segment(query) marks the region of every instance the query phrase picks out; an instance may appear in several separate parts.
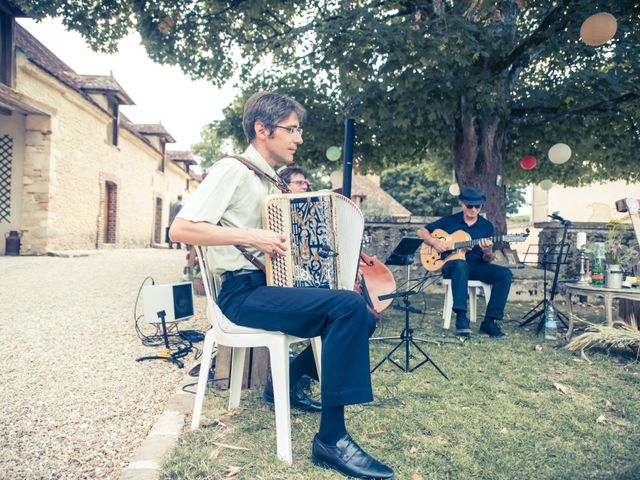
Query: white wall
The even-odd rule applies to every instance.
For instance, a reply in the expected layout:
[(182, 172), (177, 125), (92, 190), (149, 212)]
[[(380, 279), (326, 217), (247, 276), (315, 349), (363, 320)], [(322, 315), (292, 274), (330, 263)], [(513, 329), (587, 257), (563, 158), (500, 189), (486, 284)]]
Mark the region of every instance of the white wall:
[(554, 186), (547, 192), (536, 186), (533, 190), (532, 212), (533, 210), (532, 221), (537, 222), (549, 221), (547, 215), (557, 211), (561, 216), (574, 222), (607, 222), (613, 218), (629, 219), (628, 214), (616, 212), (615, 201), (628, 197), (640, 198), (640, 184), (628, 184), (623, 181), (619, 181), (580, 187), (570, 187)]

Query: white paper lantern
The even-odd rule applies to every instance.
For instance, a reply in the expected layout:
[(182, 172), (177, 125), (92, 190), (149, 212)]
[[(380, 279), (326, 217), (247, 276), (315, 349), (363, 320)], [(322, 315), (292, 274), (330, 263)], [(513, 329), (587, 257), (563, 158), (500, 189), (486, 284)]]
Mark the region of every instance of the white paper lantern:
[(553, 182), (549, 179), (544, 179), (539, 183), (539, 187), (543, 190), (546, 191), (550, 190), (553, 186)]
[(580, 35), (583, 42), (588, 45), (593, 46), (599, 46), (611, 40), (617, 31), (617, 22), (615, 17), (609, 13), (602, 12), (589, 16), (583, 23), (580, 30)]
[(460, 188), (458, 184), (456, 183), (452, 184), (451, 184), (449, 188), (449, 193), (453, 196), (459, 196), (460, 194)]
[(572, 154), (571, 149), (569, 146), (563, 143), (559, 143), (554, 145), (549, 149), (548, 153), (548, 157), (551, 162), (555, 164), (562, 164), (568, 161)]
[(340, 158), (341, 154), (341, 148), (337, 146), (331, 146), (327, 148), (326, 153), (326, 157), (331, 161), (336, 161)]

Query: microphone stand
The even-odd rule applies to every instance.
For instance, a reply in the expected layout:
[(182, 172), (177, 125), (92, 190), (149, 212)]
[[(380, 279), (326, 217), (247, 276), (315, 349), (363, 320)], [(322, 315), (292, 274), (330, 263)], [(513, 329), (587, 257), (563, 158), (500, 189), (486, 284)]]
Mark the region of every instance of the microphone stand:
[[(572, 221), (566, 220), (556, 213), (548, 216), (559, 221), (563, 226), (563, 233), (561, 241), (558, 245), (560, 250), (556, 258), (554, 275), (549, 297), (547, 299), (546, 292), (547, 282), (546, 275), (548, 262), (547, 255), (551, 253), (555, 245), (550, 245), (544, 250), (542, 261), (544, 273), (543, 280), (544, 285), (543, 300), (539, 303), (523, 317), (523, 321), (520, 326), (526, 325), (539, 317), (542, 317), (537, 325), (536, 332), (538, 334), (543, 330), (546, 319), (547, 304), (555, 302), (555, 297), (557, 290), (560, 269), (563, 262), (564, 249), (568, 245), (566, 241), (569, 227)], [(555, 310), (558, 318), (565, 328), (568, 328), (569, 319), (566, 315), (558, 310), (556, 305)], [(538, 307), (542, 308), (536, 312)]]

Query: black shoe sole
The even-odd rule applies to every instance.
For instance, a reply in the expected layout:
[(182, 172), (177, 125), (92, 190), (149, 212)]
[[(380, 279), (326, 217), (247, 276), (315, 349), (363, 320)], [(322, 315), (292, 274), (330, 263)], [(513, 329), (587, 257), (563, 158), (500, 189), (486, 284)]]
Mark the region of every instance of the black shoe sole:
[[(355, 477), (343, 472), (340, 470), (322, 460), (317, 459), (313, 454), (311, 459), (313, 464), (321, 468), (335, 471), (349, 478), (357, 478), (367, 480), (381, 480), (382, 477), (378, 477), (362, 476)], [(386, 477), (384, 480), (391, 480), (394, 476), (390, 477)]]

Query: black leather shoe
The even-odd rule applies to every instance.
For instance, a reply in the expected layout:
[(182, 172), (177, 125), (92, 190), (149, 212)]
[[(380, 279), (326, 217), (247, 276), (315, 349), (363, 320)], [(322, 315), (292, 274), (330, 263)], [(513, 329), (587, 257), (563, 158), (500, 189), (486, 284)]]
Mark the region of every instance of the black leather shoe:
[[(297, 385), (290, 393), (290, 407), (309, 412), (321, 412), (321, 403), (312, 399), (302, 386)], [(263, 391), (263, 398), (267, 403), (274, 404), (274, 399), (273, 388), (271, 379), (270, 377)]]
[(479, 329), (479, 332), (488, 335), (493, 338), (499, 338), (507, 336), (501, 329), (494, 319), (485, 319), (482, 323)]
[(393, 478), (394, 472), (391, 468), (383, 464), (368, 454), (352, 440), (348, 433), (336, 442), (335, 446), (326, 445), (315, 435), (312, 446), (312, 462), (319, 466), (336, 470), (346, 476), (356, 478), (378, 480)]

